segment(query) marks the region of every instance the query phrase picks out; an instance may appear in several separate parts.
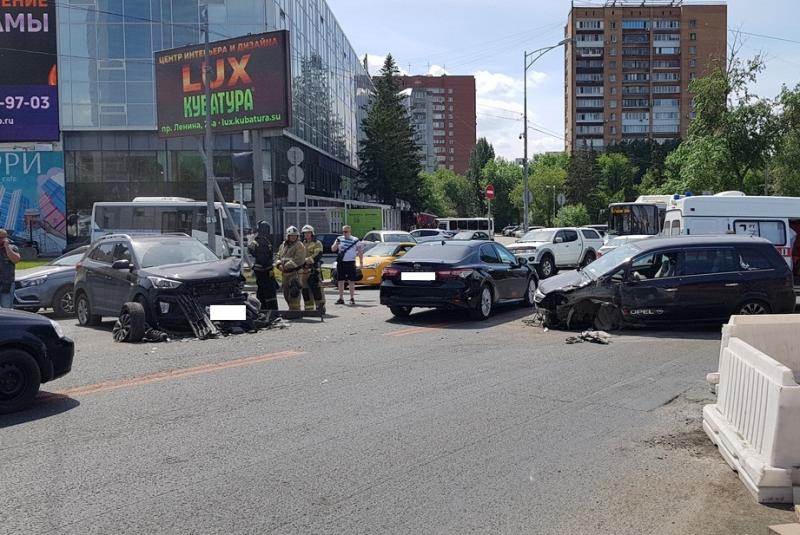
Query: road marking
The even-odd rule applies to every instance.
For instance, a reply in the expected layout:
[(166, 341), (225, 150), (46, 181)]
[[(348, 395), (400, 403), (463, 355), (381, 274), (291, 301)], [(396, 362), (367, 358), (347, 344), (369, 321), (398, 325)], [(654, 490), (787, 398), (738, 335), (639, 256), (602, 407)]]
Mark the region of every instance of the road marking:
[(395, 331), (384, 333), (384, 336), (400, 337), (405, 336), (416, 334), (420, 334), (428, 331), (440, 329), (450, 324), (447, 323), (442, 323), (438, 324), (434, 324), (426, 326), (422, 326), (412, 327)]
[(194, 367), (177, 369), (140, 376), (75, 387), (53, 392), (54, 395), (77, 396), (106, 392), (127, 388), (210, 373), (222, 370), (299, 356), (306, 353), (295, 351), (286, 351), (281, 352), (243, 358), (227, 361), (207, 364)]

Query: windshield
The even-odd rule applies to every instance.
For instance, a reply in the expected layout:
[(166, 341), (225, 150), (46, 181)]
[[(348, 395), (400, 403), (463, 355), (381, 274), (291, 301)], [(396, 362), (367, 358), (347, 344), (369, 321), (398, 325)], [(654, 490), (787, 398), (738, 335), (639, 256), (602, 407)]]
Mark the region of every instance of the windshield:
[(383, 238), (383, 242), (391, 242), (395, 243), (404, 242), (413, 242), (414, 240), (410, 234), (406, 233), (399, 234), (398, 232), (394, 234), (385, 234)]
[(596, 279), (608, 273), (622, 264), (635, 255), (640, 252), (639, 248), (632, 244), (628, 244), (617, 248), (610, 252), (602, 256), (582, 269), (582, 271), (586, 273), (591, 277)]
[(522, 241), (551, 242), (556, 231), (539, 229), (540, 230), (534, 230), (527, 233), (521, 238)]
[(49, 265), (60, 266), (72, 266), (76, 265), (79, 260), (83, 257), (85, 251), (82, 251), (78, 253), (73, 252), (60, 257), (52, 261)]
[(161, 242), (144, 242), (134, 243), (134, 248), (143, 268), (166, 265), (212, 262), (219, 259), (205, 246), (196, 240), (173, 240)]
[(609, 212), (608, 234), (617, 236), (636, 235), (656, 235), (660, 232), (659, 210), (656, 205), (632, 204), (621, 204), (611, 205)]
[(388, 244), (378, 244), (366, 251), (365, 256), (374, 257), (394, 256), (397, 246)]
[(474, 232), (470, 231), (463, 231), (455, 234), (452, 238), (452, 239), (457, 240), (470, 240), (473, 238)]

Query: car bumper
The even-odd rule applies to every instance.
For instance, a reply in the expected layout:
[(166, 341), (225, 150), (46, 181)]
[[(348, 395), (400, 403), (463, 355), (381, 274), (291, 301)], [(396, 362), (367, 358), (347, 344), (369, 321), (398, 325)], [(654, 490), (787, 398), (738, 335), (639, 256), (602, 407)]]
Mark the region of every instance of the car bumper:
[[(160, 294), (151, 299), (153, 306), (151, 313), (151, 317), (156, 319), (159, 328), (172, 331), (182, 332), (191, 330), (191, 327), (179, 303), (177, 294)], [(238, 296), (226, 298), (195, 298), (199, 305), (206, 308), (212, 305), (240, 305), (245, 303), (248, 295), (244, 293)]]
[(399, 287), (382, 285), (380, 299), (381, 304), (387, 306), (401, 306), (423, 308), (446, 308), (467, 309), (474, 305), (472, 300), (476, 298), (469, 289), (462, 287), (444, 286), (437, 288), (433, 288), (425, 286)]
[(63, 337), (56, 340), (47, 346), (49, 360), (52, 364), (53, 368), (53, 372), (49, 380), (56, 379), (65, 375), (71, 371), (74, 355), (74, 344), (73, 340), (67, 337)]
[(366, 285), (380, 285), (382, 281), (382, 276), (383, 268), (362, 268), (361, 270), (363, 275), (363, 279), (357, 284)]
[(38, 287), (15, 289), (14, 294), (14, 307), (22, 309), (39, 308), (45, 308), (50, 306), (52, 296), (52, 292), (47, 291), (40, 286)]

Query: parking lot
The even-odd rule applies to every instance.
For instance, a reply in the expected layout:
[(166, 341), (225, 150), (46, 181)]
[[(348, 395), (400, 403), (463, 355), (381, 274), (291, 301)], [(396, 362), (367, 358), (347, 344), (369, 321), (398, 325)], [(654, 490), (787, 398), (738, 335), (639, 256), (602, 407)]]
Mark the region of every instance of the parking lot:
[(0, 418), (0, 458), (3, 468), (0, 532), (106, 533), (110, 532), (439, 533), (762, 533), (767, 525), (792, 520), (789, 510), (756, 505), (700, 429), (700, 407), (712, 399), (703, 378), (717, 367), (719, 328), (688, 331), (625, 331), (614, 334), (610, 345), (564, 344), (569, 333), (545, 330), (530, 323), (530, 310), (515, 306), (499, 311), (486, 322), (467, 321), (460, 313), (420, 312), (401, 322), (378, 304), (376, 290), (359, 290), (356, 306), (332, 306), (336, 296), (328, 289), (329, 318), (290, 322), (286, 328), (207, 341), (188, 340), (157, 344), (119, 344), (111, 342), (110, 321), (97, 328), (79, 328), (74, 320), (61, 321), (78, 348), (72, 374), (45, 386), (33, 409)]

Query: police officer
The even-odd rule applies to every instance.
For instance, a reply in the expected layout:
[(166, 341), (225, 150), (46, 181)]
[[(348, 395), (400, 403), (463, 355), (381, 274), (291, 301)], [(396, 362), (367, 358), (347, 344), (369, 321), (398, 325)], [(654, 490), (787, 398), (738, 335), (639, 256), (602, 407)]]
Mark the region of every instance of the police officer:
[(253, 270), (257, 284), (257, 297), (261, 304), (261, 310), (278, 310), (276, 293), (277, 287), (277, 282), (274, 275), (273, 258), (273, 248), (271, 242), (271, 234), (269, 224), (263, 220), (258, 223), (256, 236), (248, 245), (248, 251), (255, 259)]
[(300, 311), (300, 297), (301, 295), (300, 272), (305, 262), (305, 247), (299, 238), (300, 234), (298, 230), (295, 226), (290, 226), (286, 231), (286, 238), (279, 248), (277, 264), (278, 269), (282, 272), (282, 285), (284, 297), (289, 306), (289, 310), (296, 311)]
[(302, 229), (303, 244), (305, 248), (305, 254), (306, 258), (301, 274), (302, 294), (305, 307), (305, 310), (315, 310), (325, 313), (325, 298), (321, 286), (320, 267), (322, 259), (323, 250), (323, 246), (321, 242), (315, 238), (315, 229), (310, 225), (305, 225)]

